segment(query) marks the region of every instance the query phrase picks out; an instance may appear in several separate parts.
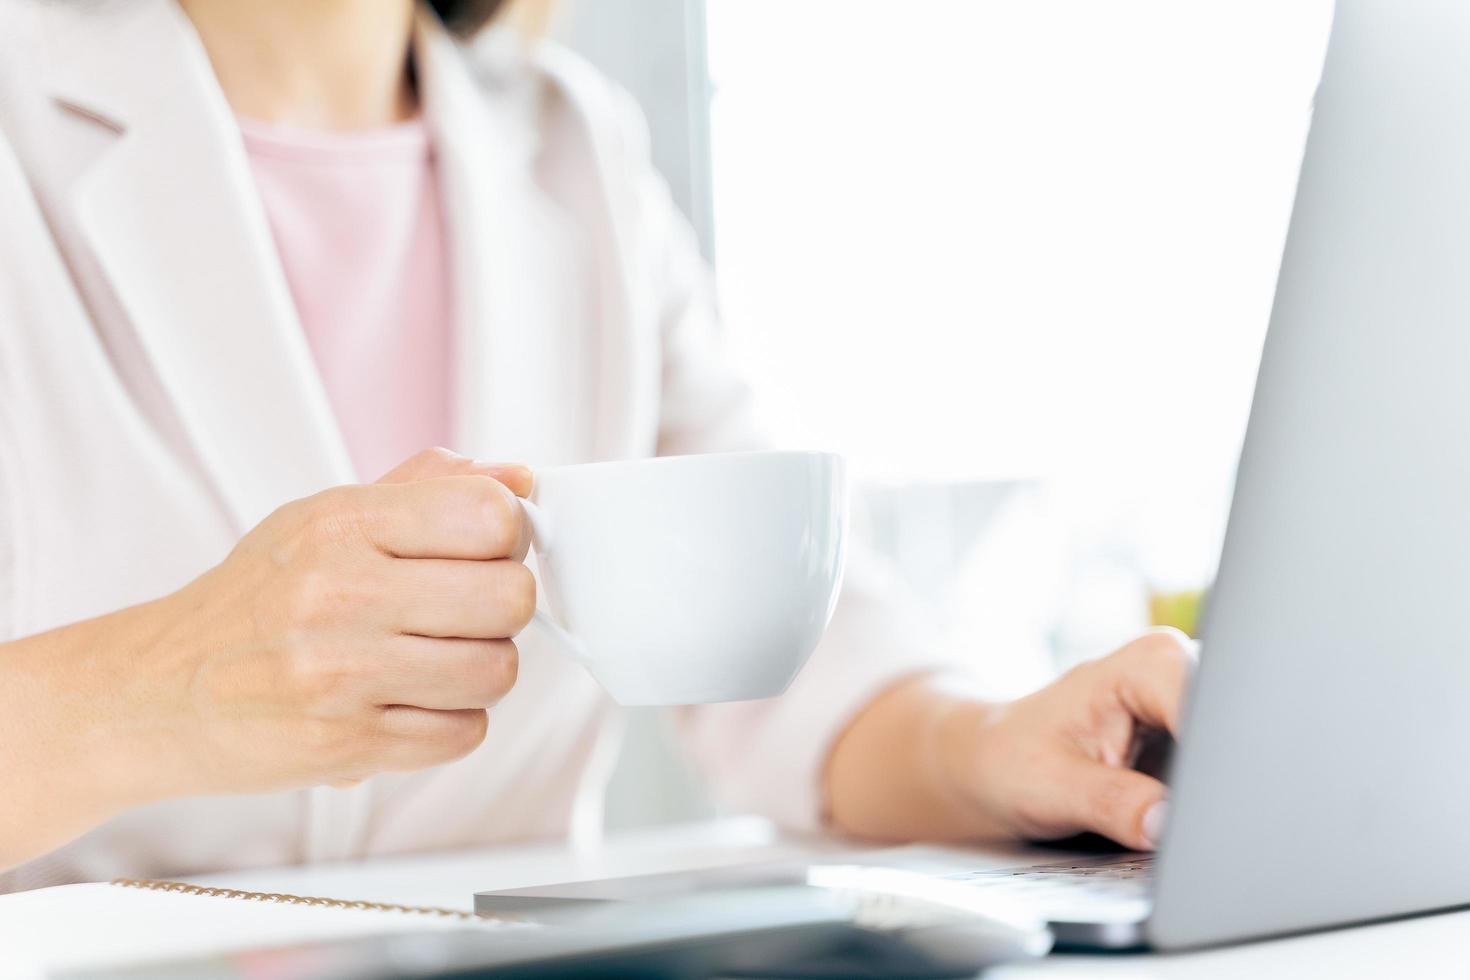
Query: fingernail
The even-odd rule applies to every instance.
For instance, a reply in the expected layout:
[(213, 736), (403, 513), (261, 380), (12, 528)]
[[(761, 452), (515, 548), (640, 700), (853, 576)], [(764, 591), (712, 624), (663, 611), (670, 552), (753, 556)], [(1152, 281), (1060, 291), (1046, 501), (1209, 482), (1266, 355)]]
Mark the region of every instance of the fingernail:
[(1167, 820), (1169, 806), (1167, 802), (1161, 800), (1150, 806), (1145, 812), (1142, 818), (1141, 825), (1142, 832), (1149, 847), (1157, 847)]
[(488, 475), (508, 485), (524, 484), (527, 497), (533, 491), (535, 482), (534, 471), (529, 467), (523, 464), (513, 463), (497, 463), (476, 461), (475, 465)]
[(497, 462), (480, 460), (473, 460), (472, 464), (477, 468), (500, 473), (509, 473), (513, 471), (520, 471), (528, 475), (531, 473), (530, 468), (524, 464), (516, 463)]

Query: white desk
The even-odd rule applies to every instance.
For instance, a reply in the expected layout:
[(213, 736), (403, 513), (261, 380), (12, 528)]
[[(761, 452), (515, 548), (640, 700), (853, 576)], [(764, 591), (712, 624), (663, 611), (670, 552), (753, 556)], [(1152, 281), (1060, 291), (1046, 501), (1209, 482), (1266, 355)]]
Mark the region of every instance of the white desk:
[[(244, 889), (471, 908), (474, 891), (747, 862), (866, 853), (824, 841), (802, 841), (778, 837), (765, 822), (748, 818), (652, 829), (620, 835), (597, 847), (579, 850), (551, 844), (340, 865), (267, 869), (211, 875), (194, 881)], [(986, 976), (1014, 980), (1037, 978), (1205, 978), (1326, 976), (1352, 978), (1465, 976), (1470, 973), (1470, 912), (1458, 912), (1187, 955), (1086, 957), (1067, 955), (991, 971)], [(1013, 863), (1027, 854), (1025, 848), (966, 851), (929, 848), (905, 848), (878, 852), (911, 867), (935, 867), (955, 859), (976, 867)]]

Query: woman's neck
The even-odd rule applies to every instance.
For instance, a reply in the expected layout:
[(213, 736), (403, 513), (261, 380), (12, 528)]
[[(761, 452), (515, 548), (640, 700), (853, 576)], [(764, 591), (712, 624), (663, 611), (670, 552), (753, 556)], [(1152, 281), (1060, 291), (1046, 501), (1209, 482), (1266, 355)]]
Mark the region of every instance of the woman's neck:
[(262, 120), (316, 128), (362, 128), (386, 125), (413, 117), (418, 107), (408, 63), (415, 5), (411, 0), (178, 0), (199, 33), (226, 98), (237, 113)]

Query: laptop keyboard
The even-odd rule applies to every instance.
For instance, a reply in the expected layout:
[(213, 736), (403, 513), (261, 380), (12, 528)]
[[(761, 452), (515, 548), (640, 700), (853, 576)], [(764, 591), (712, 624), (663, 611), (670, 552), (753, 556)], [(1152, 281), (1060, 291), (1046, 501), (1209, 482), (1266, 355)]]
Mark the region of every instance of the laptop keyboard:
[(987, 896), (1035, 909), (1054, 920), (1098, 921), (1137, 917), (1146, 911), (1151, 899), (1153, 856), (1148, 854), (1128, 854), (1086, 858), (1027, 866), (955, 873), (943, 876), (944, 880), (957, 881), (986, 892)]

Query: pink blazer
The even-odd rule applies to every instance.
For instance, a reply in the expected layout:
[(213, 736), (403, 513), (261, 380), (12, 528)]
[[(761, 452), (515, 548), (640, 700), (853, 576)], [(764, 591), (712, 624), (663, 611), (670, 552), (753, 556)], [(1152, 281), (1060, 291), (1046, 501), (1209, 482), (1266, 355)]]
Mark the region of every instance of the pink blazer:
[[(190, 24), (171, 0), (86, 4), (9, 0), (0, 9), (0, 639), (22, 636), (170, 592), (220, 559), (240, 534), (281, 503), (354, 478), (289, 298), (233, 119)], [(722, 358), (708, 272), (649, 160), (640, 118), (628, 99), (573, 56), (548, 44), (529, 51), (503, 30), (464, 50), (425, 16), (415, 39), (427, 117), (438, 141), (458, 293), (459, 450), (477, 457), (544, 464), (760, 446), (747, 391)], [(525, 633), (519, 684), (493, 712), (484, 746), (459, 762), (415, 774), (382, 776), (357, 787), (167, 802), (127, 813), (42, 859), (0, 875), (0, 891), (113, 876), (175, 876), (226, 868), (597, 833), (602, 786), (614, 756), (617, 712), (581, 668)], [(827, 638), (786, 696), (765, 702), (683, 709), (680, 731), (719, 793), (732, 803), (808, 829), (820, 824), (819, 771), (834, 735), (877, 691), (939, 656), (866, 567), (854, 567)]]

